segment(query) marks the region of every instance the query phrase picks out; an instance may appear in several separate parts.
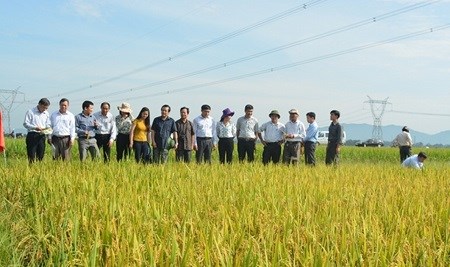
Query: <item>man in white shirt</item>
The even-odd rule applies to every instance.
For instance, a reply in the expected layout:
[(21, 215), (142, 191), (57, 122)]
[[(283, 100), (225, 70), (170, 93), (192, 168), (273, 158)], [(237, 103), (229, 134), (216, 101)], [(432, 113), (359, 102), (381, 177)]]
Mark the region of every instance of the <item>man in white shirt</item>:
[(404, 167), (418, 169), (423, 169), (423, 162), (427, 159), (427, 155), (425, 153), (421, 152), (419, 154), (415, 155), (409, 157), (403, 161), (402, 166)]
[(393, 146), (398, 146), (399, 148), (400, 158), (400, 162), (402, 162), (407, 158), (411, 156), (411, 149), (413, 142), (407, 126), (404, 126), (401, 133), (396, 136), (392, 143)]
[[(279, 122), (280, 115), (277, 110), (272, 110), (269, 116), (272, 120), (263, 124), (262, 124), (258, 132), (258, 135), (261, 141), (264, 146), (263, 155), (263, 164), (266, 165), (271, 161), (275, 164), (279, 162), (281, 154), (281, 145), (284, 139), (285, 127), (282, 123)], [(264, 131), (264, 139), (262, 134)]]
[(300, 158), (300, 150), (302, 145), (303, 139), (306, 135), (305, 125), (298, 119), (299, 114), (297, 109), (291, 109), (289, 112), (289, 121), (285, 125), (285, 129), (286, 133), (285, 138), (286, 141), (284, 145), (283, 156), (283, 163), (288, 164), (293, 163), (297, 163)]
[(101, 105), (101, 111), (95, 113), (94, 116), (98, 124), (96, 131), (95, 138), (96, 139), (98, 148), (103, 150), (103, 157), (105, 163), (110, 161), (111, 148), (117, 135), (117, 131), (114, 117), (110, 111), (110, 104), (107, 102), (103, 102)]
[(50, 116), (47, 110), (51, 102), (46, 98), (39, 99), (39, 101), (37, 106), (31, 109), (26, 112), (24, 121), (23, 125), (28, 131), (26, 138), (26, 145), (28, 160), (30, 164), (37, 160), (42, 161), (45, 151), (45, 137), (46, 131), (51, 131)]
[(201, 115), (197, 117), (193, 120), (193, 125), (195, 137), (194, 142), (194, 149), (196, 152), (196, 159), (197, 163), (201, 163), (203, 159), (203, 161), (211, 164), (211, 159), (212, 149), (215, 148), (216, 140), (216, 124), (213, 118), (209, 115), (211, 110), (210, 106), (205, 104), (201, 108)]
[(238, 150), (238, 157), (240, 162), (243, 162), (247, 155), (247, 162), (253, 162), (254, 160), (255, 144), (256, 146), (257, 134), (259, 129), (258, 120), (253, 116), (253, 107), (251, 104), (247, 104), (244, 109), (245, 115), (237, 119), (236, 127), (238, 140), (237, 146)]
[(49, 136), (48, 142), (52, 145), (53, 153), (53, 159), (56, 160), (60, 159), (65, 160), (70, 160), (71, 156), (71, 149), (74, 143), (76, 135), (75, 126), (75, 118), (73, 114), (68, 110), (69, 106), (69, 100), (66, 98), (62, 98), (59, 102), (59, 110), (53, 112), (50, 118), (51, 124), (53, 131), (51, 137)]

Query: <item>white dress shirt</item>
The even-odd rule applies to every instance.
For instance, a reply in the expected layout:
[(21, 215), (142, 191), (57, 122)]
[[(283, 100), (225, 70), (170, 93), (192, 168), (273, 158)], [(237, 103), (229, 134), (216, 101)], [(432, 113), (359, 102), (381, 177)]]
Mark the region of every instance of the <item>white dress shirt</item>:
[(111, 135), (110, 140), (115, 140), (117, 135), (117, 130), (116, 126), (115, 119), (112, 114), (112, 113), (108, 112), (105, 117), (100, 111), (94, 114), (94, 118), (95, 117), (98, 124), (96, 131), (96, 134), (109, 134)]
[(216, 132), (218, 137), (221, 138), (234, 138), (236, 135), (236, 125), (230, 121), (226, 124), (225, 124), (222, 122), (218, 122)]
[(253, 117), (247, 118), (244, 115), (237, 120), (236, 128), (239, 133), (238, 139), (239, 138), (252, 139), (256, 139), (256, 133), (257, 133), (259, 129), (258, 130), (259, 127), (257, 119)]
[(289, 121), (285, 124), (286, 134), (288, 135), (293, 134), (294, 138), (286, 138), (286, 141), (289, 142), (299, 142), (303, 141), (303, 138), (305, 138), (306, 134), (305, 126), (304, 125), (301, 121), (298, 120), (294, 122), (290, 121)]
[(264, 132), (264, 141), (269, 143), (278, 142), (282, 141), (285, 131), (285, 127), (282, 123), (278, 122), (275, 124), (270, 121), (261, 125), (259, 132), (262, 133)]
[(36, 131), (37, 126), (38, 127), (42, 129), (50, 128), (51, 126), (50, 120), (50, 116), (47, 110), (40, 112), (38, 108), (34, 107), (26, 112), (24, 121), (23, 125), (28, 131), (29, 132), (39, 132), (41, 131)]
[(54, 135), (58, 137), (66, 136), (70, 136), (71, 140), (75, 140), (76, 135), (75, 128), (75, 118), (73, 114), (69, 111), (65, 112), (67, 113), (62, 113), (58, 110), (51, 114), (50, 120), (53, 131), (52, 135)]
[[(216, 124), (214, 120), (211, 116), (205, 117), (203, 117), (200, 115), (193, 120), (193, 125), (195, 137), (208, 137), (212, 138), (214, 144), (215, 142), (216, 144)], [(194, 144), (196, 144), (196, 138), (194, 138)]]

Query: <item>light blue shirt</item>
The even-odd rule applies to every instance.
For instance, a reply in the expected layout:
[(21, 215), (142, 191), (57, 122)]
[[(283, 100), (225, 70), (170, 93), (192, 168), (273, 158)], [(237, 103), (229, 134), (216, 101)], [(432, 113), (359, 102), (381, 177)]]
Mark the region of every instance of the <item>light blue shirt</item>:
[(304, 139), (305, 142), (308, 141), (312, 142), (317, 143), (318, 139), (318, 126), (317, 122), (314, 121), (313, 123), (310, 123), (306, 131), (306, 136)]

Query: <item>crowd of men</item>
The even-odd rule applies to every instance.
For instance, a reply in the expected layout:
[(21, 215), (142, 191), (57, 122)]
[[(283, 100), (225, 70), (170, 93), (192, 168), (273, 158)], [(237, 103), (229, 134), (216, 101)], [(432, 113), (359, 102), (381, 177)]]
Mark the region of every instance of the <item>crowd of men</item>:
[[(74, 115), (69, 110), (69, 100), (63, 97), (59, 102), (59, 109), (50, 114), (47, 110), (51, 104), (48, 99), (42, 98), (35, 107), (26, 112), (24, 126), (28, 131), (26, 142), (29, 163), (42, 160), (45, 152), (45, 142), (51, 145), (53, 160), (70, 160), (72, 147), (78, 138), (79, 160), (85, 161), (89, 153), (92, 159), (99, 158), (101, 149), (104, 162), (110, 162), (111, 148), (116, 142), (117, 161), (127, 159), (134, 150), (135, 162), (150, 163), (167, 163), (170, 149), (175, 149), (175, 161), (191, 162), (192, 154), (194, 150), (196, 163), (211, 163), (212, 152), (217, 146), (220, 163), (232, 163), (235, 140), (236, 138), (239, 162), (254, 162), (256, 143), (258, 138), (263, 145), (262, 164), (275, 163), (295, 164), (299, 162), (303, 150), (306, 165), (314, 166), (316, 162), (315, 154), (318, 131), (315, 112), (306, 113), (307, 128), (300, 120), (298, 110), (294, 109), (289, 110), (289, 121), (284, 124), (279, 121), (281, 116), (278, 110), (272, 110), (269, 114), (270, 120), (259, 125), (258, 121), (253, 115), (253, 106), (249, 104), (245, 106), (243, 115), (235, 123), (231, 120), (235, 113), (228, 108), (224, 109), (219, 122), (210, 116), (211, 107), (205, 104), (201, 106), (201, 113), (191, 121), (189, 117), (189, 108), (183, 106), (180, 110), (180, 118), (176, 121), (170, 117), (171, 108), (168, 104), (161, 107), (161, 115), (154, 118), (150, 124), (150, 110), (144, 106), (135, 119), (132, 115), (132, 111), (129, 103), (123, 103), (117, 107), (120, 114), (114, 117), (110, 111), (110, 104), (106, 102), (101, 103), (99, 111), (94, 113), (94, 103), (90, 101), (83, 101), (81, 113)], [(329, 132), (325, 163), (329, 165), (338, 163), (343, 131), (339, 121), (340, 113), (336, 110), (331, 110)]]

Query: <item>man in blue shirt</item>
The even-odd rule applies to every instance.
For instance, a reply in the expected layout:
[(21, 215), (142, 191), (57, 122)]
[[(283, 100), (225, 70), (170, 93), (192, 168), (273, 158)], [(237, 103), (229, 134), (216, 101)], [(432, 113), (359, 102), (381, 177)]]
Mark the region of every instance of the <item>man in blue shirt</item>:
[(78, 137), (78, 141), (80, 160), (84, 161), (87, 157), (88, 150), (93, 160), (98, 157), (99, 151), (95, 137), (95, 130), (97, 130), (98, 124), (94, 115), (93, 114), (93, 108), (94, 104), (90, 101), (84, 101), (82, 105), (83, 111), (75, 116), (75, 122), (76, 132)]
[(313, 112), (308, 112), (306, 115), (307, 123), (308, 121), (309, 125), (306, 131), (306, 135), (304, 139), (305, 155), (305, 162), (308, 166), (309, 165), (315, 166), (315, 156), (316, 144), (318, 140), (318, 125), (316, 121), (315, 122), (316, 114)]
[(153, 153), (154, 163), (166, 163), (168, 156), (168, 152), (172, 145), (169, 141), (170, 135), (173, 134), (173, 139), (175, 143), (174, 148), (176, 148), (178, 144), (177, 135), (177, 130), (176, 125), (174, 120), (169, 116), (171, 109), (169, 105), (163, 105), (161, 108), (161, 116), (155, 118), (151, 126), (152, 132), (151, 138), (152, 138)]

